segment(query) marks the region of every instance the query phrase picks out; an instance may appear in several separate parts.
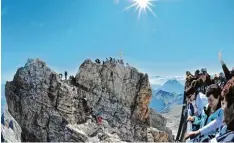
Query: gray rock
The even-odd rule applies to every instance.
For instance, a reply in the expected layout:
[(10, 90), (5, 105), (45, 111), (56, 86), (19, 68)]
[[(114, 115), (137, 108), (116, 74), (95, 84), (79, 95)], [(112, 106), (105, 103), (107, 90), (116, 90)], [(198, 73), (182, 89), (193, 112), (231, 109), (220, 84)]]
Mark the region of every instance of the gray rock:
[(167, 122), (166, 118), (161, 115), (162, 114), (157, 113), (154, 109), (150, 109), (150, 123), (153, 128), (156, 128), (167, 133), (168, 135), (168, 141), (173, 141), (173, 139), (172, 130), (170, 128), (166, 127)]
[[(129, 66), (125, 67), (124, 64), (113, 62), (105, 62), (103, 65), (87, 60), (81, 65), (78, 72), (75, 77), (75, 82), (64, 81), (59, 78), (59, 74), (53, 71), (42, 61), (38, 59), (29, 59), (25, 66), (18, 69), (14, 77), (13, 81), (6, 83), (6, 98), (9, 109), (9, 111), (22, 128), (22, 141), (37, 141), (44, 142), (51, 141), (56, 142), (58, 141), (67, 142), (94, 141), (148, 141), (147, 128), (150, 128), (150, 112), (149, 105), (152, 95), (152, 91), (149, 82), (148, 75), (140, 73), (134, 68)], [(104, 119), (101, 125), (97, 125), (96, 120), (93, 115), (88, 116), (86, 110), (88, 106), (92, 107), (94, 116), (99, 112)], [(160, 126), (165, 127), (165, 120), (157, 115), (154, 115), (154, 122), (162, 122)], [(87, 98), (87, 105), (84, 104), (84, 98)], [(149, 132), (154, 136), (156, 132)], [(87, 123), (89, 125), (84, 127)]]

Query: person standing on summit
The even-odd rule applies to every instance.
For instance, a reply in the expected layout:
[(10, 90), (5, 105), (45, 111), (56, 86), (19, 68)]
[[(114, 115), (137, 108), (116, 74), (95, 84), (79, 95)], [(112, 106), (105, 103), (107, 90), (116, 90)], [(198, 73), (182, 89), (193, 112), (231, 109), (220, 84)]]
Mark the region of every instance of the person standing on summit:
[(65, 76), (65, 80), (67, 80), (67, 76), (68, 74), (66, 70), (64, 74)]

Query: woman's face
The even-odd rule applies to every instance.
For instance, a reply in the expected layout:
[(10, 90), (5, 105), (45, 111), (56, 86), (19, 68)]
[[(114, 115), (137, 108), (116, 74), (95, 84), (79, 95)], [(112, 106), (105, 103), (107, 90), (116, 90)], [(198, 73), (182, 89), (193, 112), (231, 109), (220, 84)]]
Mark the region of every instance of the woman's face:
[(188, 99), (190, 103), (191, 102), (195, 100), (195, 93), (193, 95), (192, 93)]
[(210, 107), (213, 108), (217, 107), (219, 100), (219, 96), (216, 100), (216, 97), (215, 99), (212, 93), (208, 98), (208, 102)]

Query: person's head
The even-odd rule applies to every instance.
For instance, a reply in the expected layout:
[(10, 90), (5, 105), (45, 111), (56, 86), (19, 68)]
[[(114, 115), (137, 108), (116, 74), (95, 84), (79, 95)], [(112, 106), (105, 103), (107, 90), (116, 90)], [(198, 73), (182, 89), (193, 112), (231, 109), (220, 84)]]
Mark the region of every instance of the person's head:
[(221, 95), (221, 91), (220, 87), (216, 84), (213, 84), (209, 86), (206, 91), (206, 95), (208, 99), (208, 101), (209, 107), (214, 109), (215, 110), (216, 110), (221, 107), (221, 101), (220, 97)]
[(224, 87), (221, 94), (223, 98), (222, 105), (222, 106), (224, 110), (224, 122), (228, 125), (228, 129), (232, 130), (233, 132), (234, 130), (234, 76), (232, 79), (228, 81), (226, 85)]
[(224, 77), (225, 79), (225, 76), (223, 72), (220, 72), (219, 74), (219, 78), (223, 79)]
[(207, 69), (206, 68), (202, 68), (201, 71), (203, 75), (207, 74)]
[(198, 70), (196, 70), (194, 75), (196, 76), (194, 77), (199, 77), (200, 75), (200, 71)]
[(217, 78), (219, 78), (219, 76), (220, 75), (216, 74), (214, 75), (214, 79)]
[(188, 71), (186, 71), (186, 76), (189, 76), (191, 73)]
[(214, 78), (215, 83), (217, 83), (219, 79), (219, 75), (215, 74), (213, 80)]
[(187, 100), (189, 101), (187, 102), (191, 102), (195, 100), (196, 99), (195, 88), (191, 86), (190, 88), (189, 86), (188, 90), (187, 88), (185, 92)]

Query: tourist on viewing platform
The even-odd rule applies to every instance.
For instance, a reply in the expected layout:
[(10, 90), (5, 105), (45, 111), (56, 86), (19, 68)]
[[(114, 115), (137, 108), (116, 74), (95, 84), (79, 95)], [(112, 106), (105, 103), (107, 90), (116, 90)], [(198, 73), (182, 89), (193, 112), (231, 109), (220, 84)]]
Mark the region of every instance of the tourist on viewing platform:
[(224, 123), (222, 127), (220, 128), (219, 132), (216, 136), (216, 137), (211, 140), (211, 142), (234, 142), (234, 76), (231, 80), (230, 79), (226, 85), (225, 85), (221, 95), (222, 95), (223, 99), (222, 103), (222, 107), (224, 111)]
[[(203, 110), (203, 109), (206, 105), (208, 102), (206, 96), (200, 92), (197, 92), (195, 88), (193, 87), (191, 87), (187, 89), (185, 93), (187, 97), (187, 100), (190, 105), (188, 106), (191, 108), (189, 108), (191, 112), (191, 116), (196, 116), (200, 118), (201, 118)], [(192, 127), (193, 132), (194, 130), (198, 130), (200, 127), (201, 126), (197, 124), (193, 124)], [(189, 118), (188, 119), (189, 121)]]
[(187, 97), (188, 102), (192, 104), (194, 109), (194, 115), (198, 116), (201, 115), (204, 108), (208, 102), (206, 96), (200, 92), (197, 92), (195, 88), (193, 87), (191, 87), (187, 89), (185, 93)]
[[(221, 108), (221, 90), (219, 86), (215, 84), (212, 84), (212, 85), (208, 87), (206, 94), (206, 95), (208, 99), (208, 104), (207, 106), (202, 113), (202, 116), (190, 116), (188, 117), (188, 121), (190, 121), (194, 124), (196, 125), (200, 125), (200, 128), (205, 126), (209, 124), (210, 122), (219, 118), (223, 117), (223, 111)], [(207, 134), (203, 134), (199, 136), (197, 138), (193, 138), (190, 140), (197, 141), (208, 141), (216, 135), (217, 131), (221, 125), (220, 126), (211, 132), (210, 132)], [(188, 136), (193, 134), (193, 131), (192, 133), (188, 133)]]

